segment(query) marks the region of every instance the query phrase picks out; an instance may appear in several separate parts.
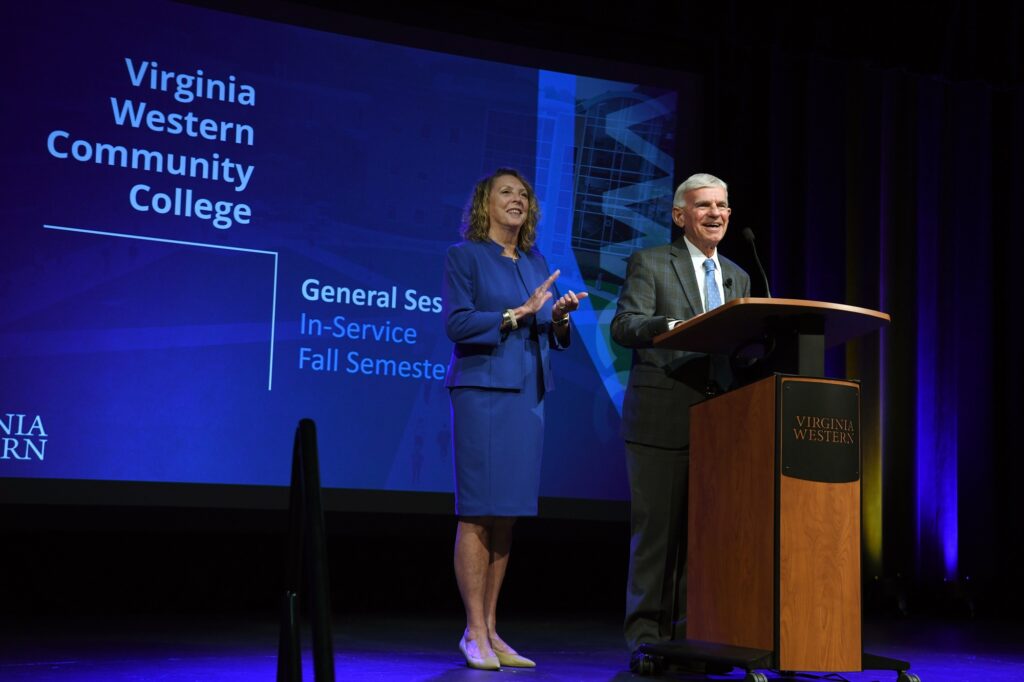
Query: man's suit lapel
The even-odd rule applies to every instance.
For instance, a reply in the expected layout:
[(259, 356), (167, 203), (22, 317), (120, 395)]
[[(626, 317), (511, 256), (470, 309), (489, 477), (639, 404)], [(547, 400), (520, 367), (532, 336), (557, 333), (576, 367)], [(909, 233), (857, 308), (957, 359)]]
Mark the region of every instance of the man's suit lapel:
[(681, 238), (672, 243), (670, 250), (671, 263), (679, 280), (690, 307), (690, 313), (687, 317), (702, 313), (704, 309), (698, 285), (689, 256), (689, 252)]
[(739, 270), (728, 260), (719, 255), (719, 260), (722, 266), (723, 282), (731, 279), (733, 283), (731, 287), (723, 287), (725, 296), (723, 303), (739, 298)]

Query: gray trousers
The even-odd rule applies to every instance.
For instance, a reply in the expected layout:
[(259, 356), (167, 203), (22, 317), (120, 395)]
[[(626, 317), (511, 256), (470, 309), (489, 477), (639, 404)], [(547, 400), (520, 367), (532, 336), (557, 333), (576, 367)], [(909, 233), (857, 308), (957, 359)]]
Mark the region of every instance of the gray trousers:
[(685, 637), (686, 591), (687, 511), (689, 450), (664, 449), (626, 441), (626, 461), (631, 494), (631, 534), (624, 631), (627, 644), (631, 651), (641, 644)]

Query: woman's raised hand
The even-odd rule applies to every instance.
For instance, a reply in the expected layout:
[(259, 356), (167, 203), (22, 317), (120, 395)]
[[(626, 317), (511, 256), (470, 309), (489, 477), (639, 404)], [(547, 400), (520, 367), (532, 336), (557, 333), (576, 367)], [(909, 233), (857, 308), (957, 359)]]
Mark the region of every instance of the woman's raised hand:
[(560, 276), (560, 270), (556, 269), (548, 278), (537, 287), (521, 307), (526, 314), (536, 314), (553, 295), (549, 290), (553, 283)]
[(570, 313), (578, 309), (580, 304), (580, 300), (588, 296), (587, 292), (580, 292), (576, 293), (570, 290), (560, 297), (554, 304), (552, 308), (552, 320), (556, 322), (562, 320)]

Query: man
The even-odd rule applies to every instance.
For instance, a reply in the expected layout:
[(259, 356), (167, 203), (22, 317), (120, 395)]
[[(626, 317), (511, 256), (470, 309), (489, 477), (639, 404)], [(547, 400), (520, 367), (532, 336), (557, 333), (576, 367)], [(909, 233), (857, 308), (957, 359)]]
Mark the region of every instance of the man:
[(621, 345), (633, 349), (632, 365), (623, 407), (623, 425), (631, 499), (631, 544), (624, 629), (628, 646), (634, 652), (640, 644), (685, 637), (687, 480), (689, 457), (689, 406), (730, 386), (731, 378), (727, 362), (703, 354), (651, 348), (653, 338), (679, 323), (732, 299), (750, 296), (749, 275), (716, 251), (727, 230), (731, 211), (728, 202), (727, 185), (715, 176), (701, 173), (691, 176), (678, 187), (673, 199), (672, 220), (685, 233), (670, 244), (636, 251), (629, 259), (626, 279), (611, 327), (612, 338)]

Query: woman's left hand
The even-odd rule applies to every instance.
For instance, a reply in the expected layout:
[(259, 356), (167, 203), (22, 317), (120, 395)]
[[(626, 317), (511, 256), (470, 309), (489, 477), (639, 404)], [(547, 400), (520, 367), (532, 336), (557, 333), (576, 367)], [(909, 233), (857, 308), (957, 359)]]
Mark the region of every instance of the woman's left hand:
[(578, 309), (582, 299), (588, 296), (588, 292), (582, 292), (576, 293), (570, 290), (555, 301), (552, 307), (552, 321), (557, 322), (563, 319), (570, 313)]

